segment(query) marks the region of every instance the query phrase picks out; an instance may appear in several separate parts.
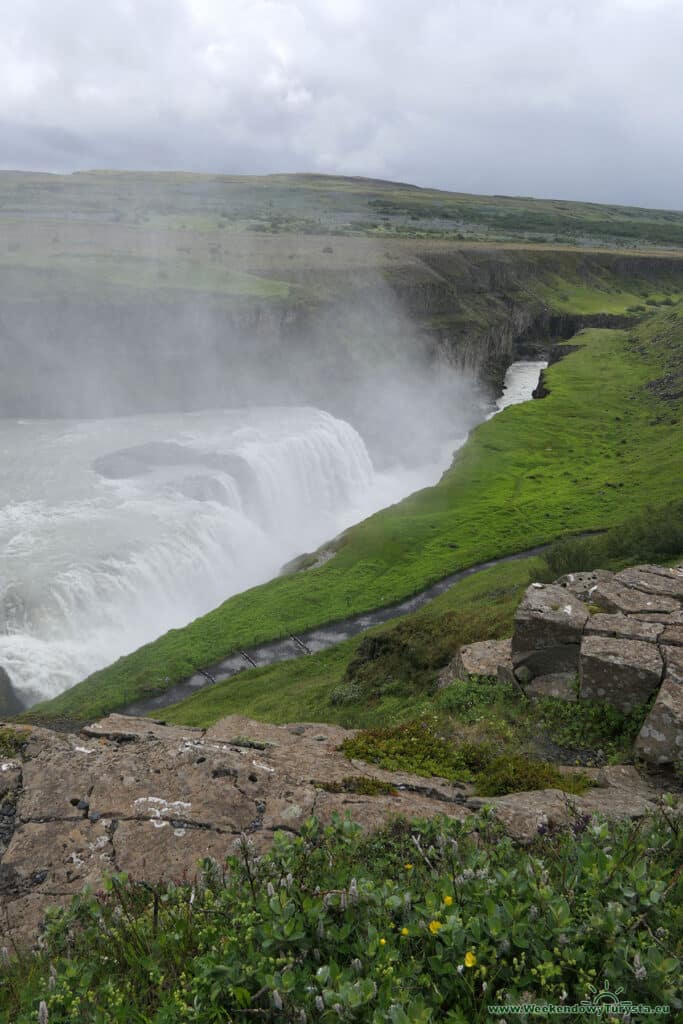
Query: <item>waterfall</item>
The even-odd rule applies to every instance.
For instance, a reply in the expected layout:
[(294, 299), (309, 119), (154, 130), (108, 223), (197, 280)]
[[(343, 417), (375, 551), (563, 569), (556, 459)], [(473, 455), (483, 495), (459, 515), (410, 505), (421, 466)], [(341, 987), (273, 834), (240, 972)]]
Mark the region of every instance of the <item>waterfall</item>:
[[(0, 444), (5, 462), (11, 453), (8, 485), (3, 484), (1, 495), (20, 493), (0, 510), (0, 541), (4, 551), (0, 581), (0, 660), (20, 694), (29, 701), (52, 697), (90, 673), (174, 627), (180, 627), (237, 592), (274, 576), (286, 559), (331, 537), (353, 519), (356, 504), (365, 500), (376, 478), (363, 440), (348, 423), (316, 409), (283, 409), (157, 417), (70, 424), (0, 422)], [(125, 444), (102, 451), (102, 446), (121, 441)]]

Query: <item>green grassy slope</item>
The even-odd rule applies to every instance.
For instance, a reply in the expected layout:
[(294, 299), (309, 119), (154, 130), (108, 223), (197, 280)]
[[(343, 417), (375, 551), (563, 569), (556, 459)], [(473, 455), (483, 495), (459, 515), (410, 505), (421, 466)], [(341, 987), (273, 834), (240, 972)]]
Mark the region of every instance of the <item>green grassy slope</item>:
[(680, 375), (683, 358), (683, 320), (679, 310), (666, 307), (627, 331), (587, 330), (574, 340), (578, 348), (547, 371), (550, 394), (542, 401), (511, 408), (476, 429), (441, 482), (376, 515), (348, 531), (335, 558), (317, 570), (278, 579), (234, 597), (184, 629), (171, 632), (94, 675), (51, 702), (32, 709), (32, 718), (91, 718), (149, 693), (156, 693), (236, 649), (390, 603), (459, 568), (575, 532), (617, 523), (648, 503), (661, 504), (683, 494), (680, 453), (683, 448)]
[[(513, 613), (530, 575), (541, 571), (541, 559), (531, 558), (498, 566), (463, 581), (418, 612), (395, 625), (380, 626), (318, 654), (306, 658), (242, 672), (237, 677), (207, 688), (162, 712), (165, 721), (204, 727), (233, 712), (277, 724), (295, 721), (327, 721), (351, 728), (377, 726), (389, 721), (396, 723), (415, 718), (431, 709), (434, 699), (428, 694), (438, 670), (446, 665), (461, 645), (485, 637), (509, 636)], [(347, 680), (348, 665), (355, 659), (363, 659), (363, 647), (371, 637), (383, 638), (383, 651), (373, 667), (383, 678), (378, 678), (376, 692), (368, 694)]]

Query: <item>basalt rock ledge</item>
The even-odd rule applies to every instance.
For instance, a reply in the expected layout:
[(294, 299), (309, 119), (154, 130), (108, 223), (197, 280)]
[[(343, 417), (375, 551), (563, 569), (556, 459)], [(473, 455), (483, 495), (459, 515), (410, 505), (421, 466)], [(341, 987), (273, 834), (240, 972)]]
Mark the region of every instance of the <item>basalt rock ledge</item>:
[[(296, 834), (307, 817), (316, 816), (323, 824), (348, 811), (363, 828), (372, 830), (399, 816), (411, 819), (442, 815), (462, 819), (487, 802), (512, 837), (523, 842), (537, 835), (538, 829), (569, 824), (576, 814), (638, 818), (656, 809), (661, 795), (629, 765), (585, 770), (595, 784), (584, 796), (569, 796), (556, 788), (481, 800), (463, 783), (384, 770), (346, 757), (339, 747), (350, 732), (334, 726), (307, 723), (275, 726), (231, 715), (206, 730), (168, 726), (151, 720), (113, 715), (72, 734), (11, 725), (15, 754), (0, 760), (0, 945), (14, 951), (36, 942), (47, 906), (67, 903), (87, 886), (97, 890), (107, 875), (124, 870), (131, 878), (149, 882), (194, 878), (200, 860), (209, 857), (221, 862), (233, 851), (242, 833), (250, 836), (259, 852), (266, 851), (278, 830)], [(354, 792), (348, 781), (360, 778), (386, 783), (375, 796)]]
[(440, 685), (447, 685), (454, 678), (474, 678), (485, 675), (516, 682), (527, 698), (551, 697), (568, 701), (589, 700), (609, 704), (626, 713), (641, 705), (651, 705), (633, 748), (635, 756), (654, 768), (683, 763), (683, 568), (642, 565), (613, 573), (602, 570), (565, 575), (551, 584), (531, 583), (516, 612), (512, 640), (476, 643), (463, 647), (441, 676)]

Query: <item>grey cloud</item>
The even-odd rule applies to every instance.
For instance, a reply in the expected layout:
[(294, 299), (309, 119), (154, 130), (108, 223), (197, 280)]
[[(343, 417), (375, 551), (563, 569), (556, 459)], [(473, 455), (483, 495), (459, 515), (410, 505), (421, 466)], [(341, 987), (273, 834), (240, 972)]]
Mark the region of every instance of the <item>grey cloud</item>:
[(677, 0), (415, 0), (101, 0), (7, 0), (0, 48), (0, 91), (6, 128), (0, 140), (0, 166), (55, 170), (100, 166), (257, 172), (303, 170), (379, 175), (459, 190), (556, 196), (674, 207), (683, 207), (683, 143), (677, 130), (683, 74), (679, 56), (683, 30), (683, 9)]

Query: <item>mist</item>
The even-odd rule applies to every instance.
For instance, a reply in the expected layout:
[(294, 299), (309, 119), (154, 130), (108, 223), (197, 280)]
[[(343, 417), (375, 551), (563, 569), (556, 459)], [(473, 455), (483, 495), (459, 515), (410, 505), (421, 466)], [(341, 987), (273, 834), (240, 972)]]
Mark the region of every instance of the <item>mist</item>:
[(133, 198), (116, 213), (125, 225), (94, 223), (82, 194), (72, 206), (71, 221), (50, 225), (44, 204), (38, 224), (26, 217), (8, 230), (8, 255), (0, 283), (0, 548), (0, 662), (24, 705), (55, 695), (116, 658), (212, 609), (231, 595), (275, 576), (298, 554), (314, 550), (354, 523), (416, 490), (436, 482), (473, 426), (491, 410), (493, 394), (478, 384), (478, 367), (459, 365), (421, 328), (381, 267), (386, 253), (375, 245), (363, 246), (363, 266), (354, 240), (297, 236), (260, 238), (246, 231), (220, 236), (137, 226), (145, 200)]

